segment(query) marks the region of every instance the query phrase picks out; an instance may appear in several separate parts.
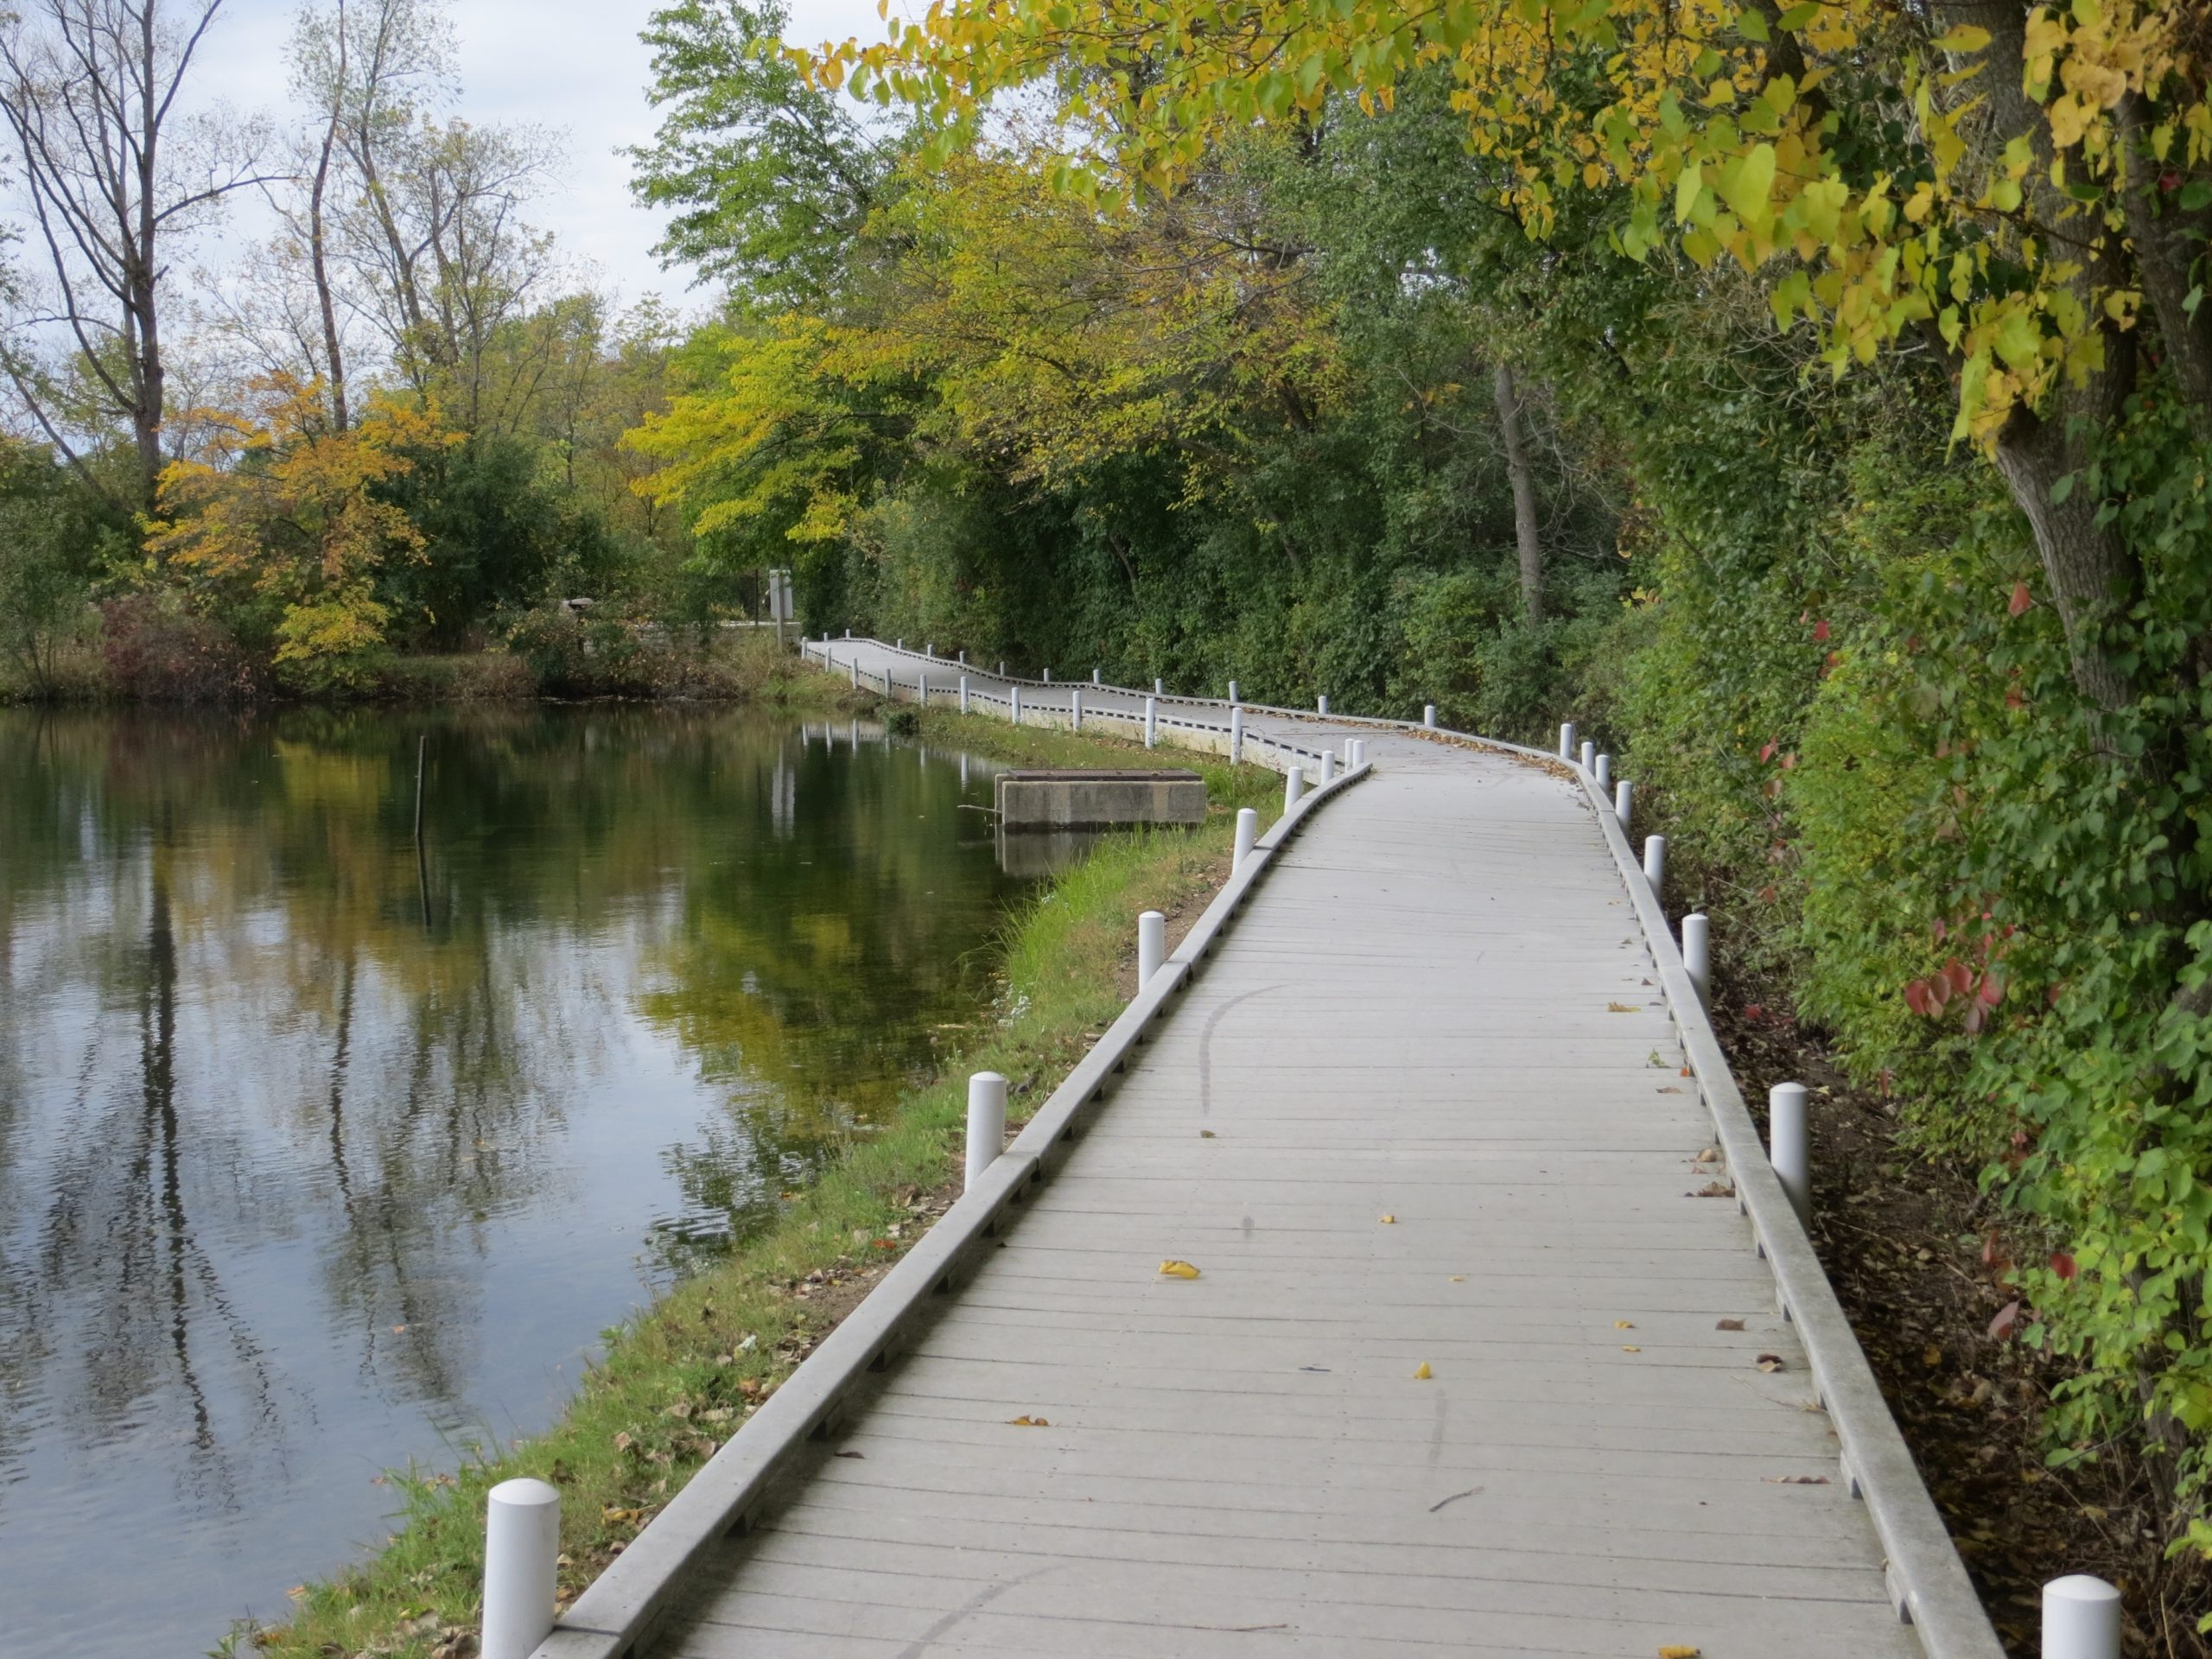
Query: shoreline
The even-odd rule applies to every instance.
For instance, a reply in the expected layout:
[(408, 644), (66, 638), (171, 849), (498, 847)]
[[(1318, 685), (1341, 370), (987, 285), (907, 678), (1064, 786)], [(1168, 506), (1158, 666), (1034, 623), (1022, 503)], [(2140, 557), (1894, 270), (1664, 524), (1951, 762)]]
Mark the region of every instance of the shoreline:
[[(414, 1469), (385, 1478), (401, 1500), (391, 1537), (366, 1557), (302, 1586), (288, 1624), (236, 1625), (218, 1652), (261, 1651), (300, 1659), (334, 1654), (456, 1659), (472, 1651), (479, 1603), (484, 1494), (499, 1480), (526, 1474), (549, 1479), (563, 1491), (560, 1597), (565, 1606), (746, 1420), (957, 1196), (967, 1074), (990, 1068), (1010, 1077), (1009, 1130), (1020, 1127), (1119, 1011), (1132, 969), (1136, 912), (1160, 908), (1179, 935), (1226, 875), (1236, 807), (1255, 804), (1271, 820), (1281, 798), (1275, 773), (1189, 755), (1209, 784), (1209, 818), (1194, 830), (1141, 830), (1107, 838), (1007, 918), (998, 948), (1000, 994), (973, 1040), (941, 1059), (935, 1076), (908, 1090), (893, 1116), (796, 1198), (773, 1226), (660, 1297), (606, 1337), (605, 1351), (555, 1422), (509, 1448), (449, 1471)], [(930, 741), (1016, 764), (1146, 766), (1158, 762), (1141, 744), (1008, 724), (942, 709), (904, 710)], [(824, 674), (800, 671), (817, 704), (858, 713), (880, 706)]]

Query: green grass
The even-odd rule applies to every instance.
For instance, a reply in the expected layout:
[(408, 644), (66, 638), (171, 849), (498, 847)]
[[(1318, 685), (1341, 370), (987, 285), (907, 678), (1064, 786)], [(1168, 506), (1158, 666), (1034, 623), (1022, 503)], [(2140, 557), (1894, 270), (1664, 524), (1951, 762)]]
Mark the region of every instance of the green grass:
[[(958, 1170), (968, 1073), (990, 1068), (1017, 1082), (1009, 1115), (1021, 1122), (1043, 1102), (1122, 1007), (1116, 981), (1132, 949), (1138, 913), (1192, 902), (1224, 874), (1236, 806), (1256, 805), (1270, 817), (1280, 793), (1274, 773), (1205, 759), (1211, 810), (1204, 826), (1110, 836), (1008, 922), (1001, 942), (1003, 986), (994, 1027), (902, 1102), (883, 1131), (859, 1141), (767, 1231), (607, 1336), (606, 1351), (556, 1425), (512, 1448), (479, 1447), (454, 1471), (391, 1476), (402, 1510), (391, 1541), (372, 1559), (301, 1589), (289, 1625), (236, 1630), (226, 1647), (305, 1659), (331, 1656), (429, 1656), (477, 1623), (485, 1494), (499, 1480), (532, 1474), (563, 1489), (563, 1599), (572, 1599), (781, 1382), (849, 1306), (940, 1212)], [(930, 740), (1020, 764), (1096, 766), (1179, 764), (1179, 754), (932, 709), (924, 718)], [(795, 699), (816, 699), (836, 689), (828, 675), (822, 688), (793, 687)]]

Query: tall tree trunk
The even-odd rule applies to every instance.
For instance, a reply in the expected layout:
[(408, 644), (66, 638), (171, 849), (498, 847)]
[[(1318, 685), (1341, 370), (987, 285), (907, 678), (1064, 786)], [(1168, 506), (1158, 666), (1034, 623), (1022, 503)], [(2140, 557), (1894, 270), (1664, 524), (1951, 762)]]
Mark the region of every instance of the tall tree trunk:
[[(350, 426), (343, 345), (338, 326), (327, 256), (327, 224), (325, 209), (329, 175), (339, 134), (339, 112), (334, 106), (320, 147), (316, 169), (311, 183), (308, 208), (310, 270), (318, 301), (325, 347), (326, 373), (334, 431), (343, 435)], [(341, 45), (340, 75), (345, 68)]]
[(1999, 438), (1996, 463), (2032, 529), (2044, 575), (2068, 640), (2073, 675), (2077, 689), (2100, 709), (2113, 712), (2132, 702), (2135, 690), (2106, 649), (2100, 634), (2104, 620), (2134, 595), (2139, 575), (2136, 562), (2114, 526), (2098, 523), (2099, 502), (2088, 489), (2075, 487), (2063, 503), (2051, 498), (2056, 482), (2088, 465), (2090, 448), (2116, 414), (2120, 391), (2132, 377), (2133, 336), (2113, 336), (2107, 340), (2107, 367), (2082, 388), (2056, 391), (2044, 416), (2018, 410), (2008, 420)]
[[(2115, 523), (2099, 523), (2100, 501), (2078, 486), (2061, 502), (2051, 498), (2056, 485), (2088, 465), (2091, 446), (2111, 428), (2136, 384), (2136, 334), (2100, 320), (2105, 362), (2077, 385), (2063, 381), (2048, 395), (2040, 414), (2018, 409), (1998, 435), (1996, 463), (2032, 529), (2047, 584), (2066, 633), (2075, 686), (2096, 707), (2110, 712), (2128, 705), (2137, 689), (2108, 652), (2102, 633), (2106, 620), (2139, 590), (2140, 568)], [(2001, 147), (2022, 136), (2031, 140), (2034, 158), (2024, 181), (2031, 219), (2044, 226), (2063, 224), (2077, 208), (2050, 179), (2050, 132), (2043, 108), (2027, 97), (2018, 76), (1994, 73), (1957, 92), (1983, 105), (1983, 164), (1994, 169)], [(1993, 66), (2023, 62), (2028, 10), (2017, 0), (1953, 0), (1943, 11), (1946, 24), (1980, 24), (1992, 34), (1986, 60)], [(2132, 286), (2118, 236), (2107, 234), (2094, 250), (2084, 250), (2070, 286), (2086, 314), (2099, 317), (2101, 296)]]
[(1523, 617), (1531, 624), (1541, 620), (1544, 614), (1543, 575), (1538, 531), (1535, 490), (1524, 430), (1521, 402), (1511, 368), (1501, 361), (1495, 371), (1495, 396), (1515, 509), (1515, 527)]
[[(130, 427), (138, 468), (137, 506), (151, 507), (162, 466), (166, 384), (161, 315), (165, 238), (189, 232), (232, 190), (263, 182), (250, 158), (216, 144), (195, 145), (187, 128), (185, 159), (172, 159), (169, 123), (197, 53), (224, 0), (40, 0), (0, 19), (0, 134), (12, 144), (12, 176), (56, 287), (73, 372), (94, 394), (102, 417)], [(64, 414), (35, 365), (12, 359), (6, 371), (41, 425), (81, 473), (86, 471), (64, 429), (87, 423)], [(164, 26), (174, 12), (184, 13), (181, 27)]]
[(126, 302), (136, 313), (140, 359), (136, 376), (139, 395), (133, 422), (145, 503), (151, 511), (163, 463), (162, 430), (165, 410), (165, 372), (162, 360), (156, 289), (160, 272), (156, 261), (157, 194), (160, 183), (156, 156), (161, 143), (162, 110), (156, 83), (156, 3), (148, 0), (137, 14), (140, 31), (137, 87), (140, 106), (137, 143), (137, 162), (136, 237), (125, 267), (129, 274)]

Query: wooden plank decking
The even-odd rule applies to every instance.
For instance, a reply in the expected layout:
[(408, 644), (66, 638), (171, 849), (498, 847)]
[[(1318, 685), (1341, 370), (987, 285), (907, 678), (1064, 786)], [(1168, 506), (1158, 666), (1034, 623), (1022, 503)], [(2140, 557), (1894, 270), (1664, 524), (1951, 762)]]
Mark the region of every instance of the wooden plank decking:
[[(652, 1651), (701, 1659), (950, 1659), (950, 1656), (1652, 1655), (1672, 1643), (1723, 1656), (1878, 1659), (1921, 1651), (1891, 1606), (1875, 1530), (1837, 1470), (1838, 1443), (1736, 1204), (1694, 1195), (1723, 1174), (1698, 1159), (1714, 1133), (1679, 1049), (1649, 949), (1586, 796), (1522, 760), (1371, 735), (1378, 776), (1332, 804), (1274, 864), (1263, 890), (1055, 1176), (875, 1392), (785, 1481), (745, 1534), (714, 1547), (682, 1581)], [(1161, 1276), (1163, 1258), (1195, 1262), (1198, 1280)]]

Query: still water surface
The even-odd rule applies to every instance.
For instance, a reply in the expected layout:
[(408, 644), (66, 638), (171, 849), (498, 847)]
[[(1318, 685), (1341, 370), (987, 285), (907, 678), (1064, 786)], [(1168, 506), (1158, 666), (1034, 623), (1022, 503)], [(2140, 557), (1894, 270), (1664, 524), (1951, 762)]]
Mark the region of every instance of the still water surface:
[[(247, 718), (0, 713), (0, 1655), (199, 1655), (239, 1615), (282, 1621), (286, 1587), (383, 1535), (395, 1499), (376, 1476), (411, 1459), (450, 1467), (467, 1443), (543, 1427), (570, 1390), (597, 1334), (698, 1258), (762, 1224), (987, 1004), (986, 945), (1023, 883), (1000, 870), (986, 829), (989, 767), (847, 726), (669, 709), (524, 709), (431, 717), (297, 711)], [(417, 733), (428, 732), (425, 855), (410, 838)]]

